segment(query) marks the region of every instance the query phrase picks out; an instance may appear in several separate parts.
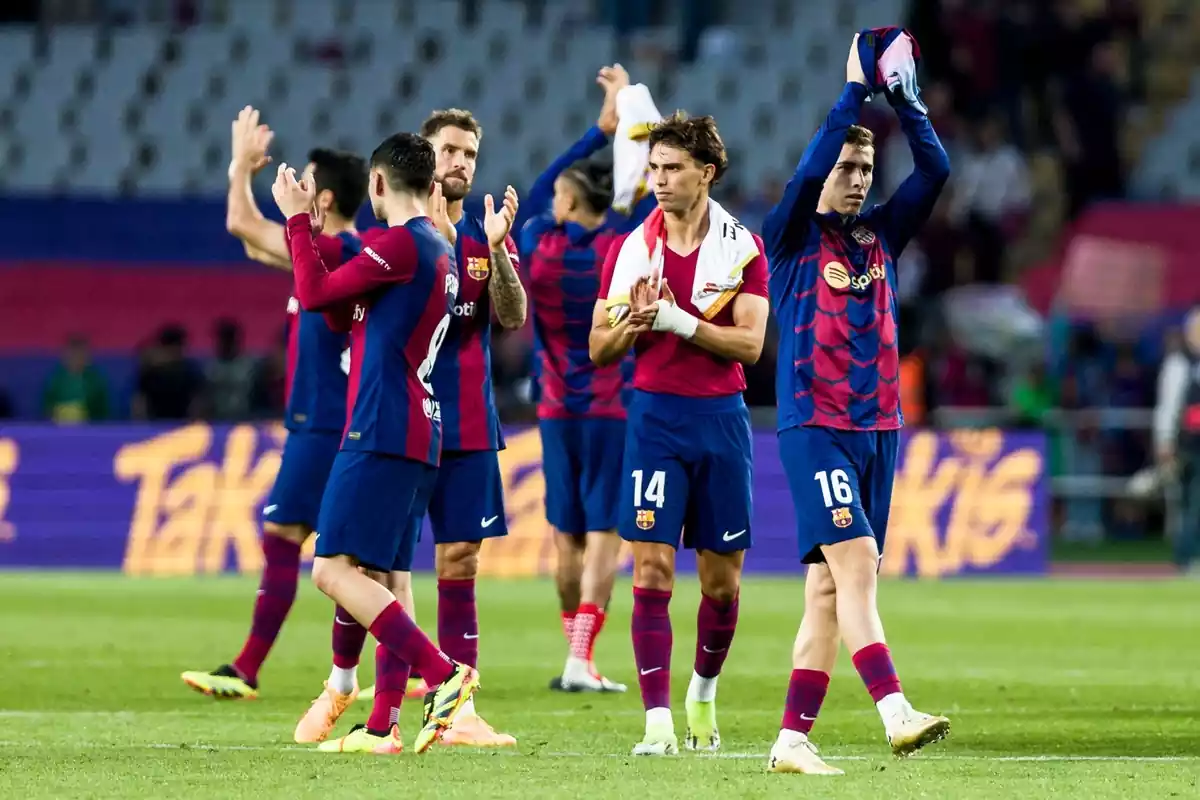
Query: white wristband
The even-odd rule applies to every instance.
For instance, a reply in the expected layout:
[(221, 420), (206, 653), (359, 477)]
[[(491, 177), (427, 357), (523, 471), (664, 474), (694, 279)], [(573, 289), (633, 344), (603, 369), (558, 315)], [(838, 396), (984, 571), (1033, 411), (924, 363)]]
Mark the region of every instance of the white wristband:
[(670, 332), (689, 340), (694, 336), (699, 324), (699, 320), (689, 313), (664, 299), (659, 299), (656, 303), (658, 310), (651, 328), (655, 331), (661, 331)]

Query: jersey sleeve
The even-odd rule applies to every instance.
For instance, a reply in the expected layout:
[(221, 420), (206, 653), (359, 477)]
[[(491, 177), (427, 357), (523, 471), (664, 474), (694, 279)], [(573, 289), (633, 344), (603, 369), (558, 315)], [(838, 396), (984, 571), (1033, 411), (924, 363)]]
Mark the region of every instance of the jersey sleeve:
[(362, 295), (380, 286), (412, 281), (418, 263), (418, 250), (410, 230), (401, 226), (390, 228), (339, 268), (334, 263), (332, 271), (314, 237), (308, 215), (299, 213), (288, 220), (287, 229), (297, 295), (302, 307), (308, 310), (323, 310), (333, 305)]
[(599, 295), (598, 300), (606, 300), (609, 295), (617, 261), (623, 243), (628, 237), (628, 233), (615, 239), (610, 246), (602, 267)]
[(328, 328), (335, 333), (343, 334), (351, 332), (354, 304), (350, 300), (331, 306), (324, 310), (323, 315)]
[(511, 235), (506, 235), (505, 243), (505, 247), (510, 257), (510, 259), (515, 270), (520, 273), (521, 262), (520, 261), (520, 253), (517, 244)]
[(758, 254), (746, 267), (743, 274), (743, 283), (739, 292), (765, 298), (769, 298), (768, 287), (769, 272), (767, 258), (765, 254), (764, 242), (756, 233), (752, 235), (758, 250)]

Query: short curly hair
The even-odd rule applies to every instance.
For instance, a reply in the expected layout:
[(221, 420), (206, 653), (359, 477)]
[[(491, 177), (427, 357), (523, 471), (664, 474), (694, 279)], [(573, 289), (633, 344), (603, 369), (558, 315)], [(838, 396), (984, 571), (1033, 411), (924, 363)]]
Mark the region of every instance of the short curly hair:
[(477, 140), (481, 140), (483, 132), (482, 126), (470, 111), (456, 108), (434, 110), (423, 123), (420, 130), (420, 134), (428, 139), (437, 135), (443, 128), (454, 127), (475, 135)]
[(690, 117), (684, 111), (678, 111), (671, 116), (652, 126), (649, 133), (648, 141), (651, 148), (659, 144), (683, 150), (699, 163), (715, 166), (713, 181), (714, 185), (728, 169), (728, 155), (714, 118), (710, 116)]

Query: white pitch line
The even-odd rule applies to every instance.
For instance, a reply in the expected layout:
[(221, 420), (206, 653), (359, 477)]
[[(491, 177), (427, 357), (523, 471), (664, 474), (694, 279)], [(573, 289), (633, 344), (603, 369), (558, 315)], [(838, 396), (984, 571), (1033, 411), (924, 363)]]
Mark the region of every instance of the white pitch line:
[[(906, 761), (991, 762), (1011, 763), (1016, 762), (1034, 762), (1043, 763), (1066, 762), (1156, 763), (1192, 763), (1200, 761), (1200, 756), (1102, 756), (1046, 754), (1042, 755), (994, 756), (963, 754), (916, 755)], [(213, 752), (274, 752), (319, 753), (316, 748), (291, 745), (268, 746), (254, 745), (219, 745), (200, 743), (153, 743), (118, 745), (107, 745), (92, 743), (63, 743), (15, 741), (0, 740), (0, 747), (9, 748), (35, 746), (64, 746), (78, 749), (111, 750), (143, 749), (150, 750), (193, 750)], [(614, 759), (639, 758), (625, 753), (538, 752), (528, 755), (532, 758), (566, 758), (575, 759), (608, 758)], [(767, 759), (767, 753), (726, 752), (709, 754), (695, 754), (694, 759)], [(822, 756), (826, 761), (867, 761), (885, 757), (852, 756)], [(500, 754), (515, 758), (524, 755), (518, 751), (489, 751), (485, 752), (490, 758)]]

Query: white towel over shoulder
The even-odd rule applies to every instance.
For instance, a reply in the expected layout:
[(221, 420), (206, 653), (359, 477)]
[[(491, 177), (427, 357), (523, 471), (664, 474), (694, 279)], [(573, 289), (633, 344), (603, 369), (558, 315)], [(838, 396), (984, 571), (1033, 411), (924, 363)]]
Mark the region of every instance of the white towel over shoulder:
[(647, 87), (641, 83), (624, 87), (617, 94), (616, 101), (618, 124), (613, 144), (613, 174), (614, 196), (612, 208), (628, 216), (639, 202), (648, 192), (649, 128), (663, 119)]
[[(690, 301), (706, 320), (711, 320), (732, 300), (742, 285), (744, 269), (761, 253), (752, 234), (718, 203), (710, 199), (708, 203), (709, 229), (700, 247)], [(629, 306), (631, 286), (641, 277), (650, 277), (657, 281), (662, 275), (665, 241), (664, 214), (657, 208), (621, 244), (606, 304), (611, 320), (617, 320), (624, 315), (613, 310)]]

